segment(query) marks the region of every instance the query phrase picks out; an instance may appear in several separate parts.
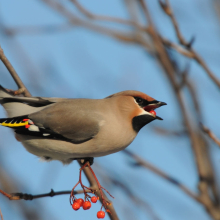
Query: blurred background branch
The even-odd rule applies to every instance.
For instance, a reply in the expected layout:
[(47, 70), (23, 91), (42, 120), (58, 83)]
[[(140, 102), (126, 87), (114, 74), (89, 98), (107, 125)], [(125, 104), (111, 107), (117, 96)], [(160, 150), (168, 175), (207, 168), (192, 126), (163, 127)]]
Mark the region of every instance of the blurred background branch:
[(0, 214), (1, 220), (5, 220), (3, 218), (3, 216), (0, 208)]

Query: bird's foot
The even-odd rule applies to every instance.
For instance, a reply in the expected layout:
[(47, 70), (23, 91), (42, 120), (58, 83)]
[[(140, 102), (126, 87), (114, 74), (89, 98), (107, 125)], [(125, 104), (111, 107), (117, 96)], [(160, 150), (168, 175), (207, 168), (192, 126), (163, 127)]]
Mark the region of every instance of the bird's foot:
[(82, 166), (83, 165), (85, 165), (88, 161), (89, 163), (89, 165), (92, 166), (94, 162), (94, 157), (89, 157), (80, 159), (79, 160)]
[[(90, 203), (90, 209), (91, 205), (90, 201), (91, 199), (91, 202), (96, 202), (99, 198), (100, 197), (95, 197), (94, 199), (94, 195), (92, 198), (88, 193), (90, 193), (95, 194), (96, 192), (97, 191), (92, 188), (90, 188), (86, 186), (82, 183), (81, 174), (82, 176), (82, 170), (86, 167), (88, 167), (90, 170), (95, 179), (98, 186), (99, 191), (100, 191), (102, 205), (101, 207), (101, 211), (103, 207), (105, 208), (107, 212), (109, 211), (107, 208), (108, 205), (110, 205), (110, 202), (105, 199), (104, 196), (102, 189), (106, 191), (113, 199), (114, 197), (103, 187), (102, 187), (92, 168), (89, 161), (86, 161), (80, 169), (79, 176), (79, 180), (75, 186), (73, 188), (70, 195), (70, 203), (74, 210), (74, 206), (78, 201), (78, 200), (74, 195), (74, 191), (77, 186), (78, 185), (80, 184), (83, 190), (84, 196), (84, 201), (82, 202), (86, 203), (84, 202)], [(83, 208), (84, 210), (84, 206), (82, 204)], [(76, 208), (75, 210), (77, 210)], [(80, 202), (80, 199), (79, 200)]]

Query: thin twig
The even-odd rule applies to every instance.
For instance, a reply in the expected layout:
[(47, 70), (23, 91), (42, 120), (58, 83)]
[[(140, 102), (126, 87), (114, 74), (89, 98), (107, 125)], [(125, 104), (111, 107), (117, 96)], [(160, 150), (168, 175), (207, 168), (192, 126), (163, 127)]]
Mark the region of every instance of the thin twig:
[(126, 149), (123, 152), (125, 153), (136, 161), (136, 165), (144, 167), (148, 169), (154, 173), (168, 181), (178, 187), (185, 193), (192, 198), (197, 201), (200, 202), (200, 198), (194, 193), (185, 186), (179, 182), (179, 181), (174, 178), (169, 176), (169, 175), (152, 165), (145, 160), (143, 159), (139, 156)]
[[(148, 47), (148, 46), (144, 40), (140, 36), (130, 32), (123, 32), (121, 31), (108, 28), (95, 24), (87, 20), (83, 20), (75, 16), (71, 11), (66, 8), (61, 4), (57, 2), (50, 0), (40, 0), (44, 2), (56, 11), (68, 19), (69, 22), (73, 25), (85, 28), (99, 33), (104, 35), (109, 36), (121, 41), (128, 43), (136, 43), (140, 44), (140, 43), (146, 47)], [(145, 29), (146, 33), (148, 30)]]
[(210, 129), (205, 126), (201, 123), (201, 125), (200, 123), (202, 130), (216, 143), (220, 148), (220, 141)]
[(180, 30), (179, 27), (179, 26), (175, 17), (174, 16), (172, 9), (168, 0), (164, 0), (166, 1), (166, 3), (162, 3), (162, 1), (160, 0), (159, 1), (161, 5), (164, 10), (165, 13), (171, 18), (176, 34), (179, 41), (182, 45), (188, 45), (188, 41), (187, 43), (186, 41), (182, 35)]
[[(177, 92), (181, 106), (182, 113), (184, 117), (184, 121), (186, 125), (192, 144), (195, 156), (195, 160), (196, 160), (199, 177), (198, 189), (200, 190), (200, 196), (203, 198), (204, 202), (203, 204), (212, 217), (216, 219), (220, 219), (220, 212), (218, 208), (220, 201), (214, 173), (211, 161), (210, 160), (209, 153), (207, 147), (207, 145), (198, 130), (196, 133), (192, 125), (192, 123), (189, 118), (187, 114), (185, 105), (179, 94)], [(177, 32), (181, 32), (178, 26), (176, 30), (175, 26), (174, 28), (178, 38), (182, 45), (189, 51), (194, 54), (194, 58), (203, 68), (207, 73), (214, 83), (220, 88), (220, 82), (209, 69), (206, 64), (202, 59), (192, 48), (192, 39), (189, 44), (184, 40), (182, 35)], [(166, 5), (163, 8), (165, 12), (171, 19), (174, 26), (177, 25), (177, 23), (168, 0), (165, 1), (167, 2), (162, 4)], [(212, 191), (213, 197), (210, 196), (210, 190)], [(192, 91), (189, 86), (190, 93)], [(179, 92), (178, 90), (175, 91)], [(196, 103), (195, 104), (196, 107)]]
[(174, 130), (168, 129), (166, 126), (165, 128), (157, 126), (156, 126), (151, 127), (155, 130), (154, 131), (161, 135), (168, 136), (175, 136), (182, 137), (187, 135), (187, 132), (185, 130), (181, 130), (173, 129)]
[(0, 214), (1, 220), (5, 220), (3, 218), (3, 215), (1, 209), (0, 210)]
[(218, 87), (220, 90), (220, 81), (215, 75), (209, 68), (205, 62), (201, 57), (202, 56), (197, 55), (199, 54), (197, 53), (192, 49), (190, 50), (194, 53), (195, 57), (194, 58), (197, 62), (206, 72), (211, 79)]
[(19, 88), (20, 89), (24, 89), (24, 95), (30, 97), (31, 95), (21, 80), (17, 73), (13, 67), (10, 62), (5, 55), (3, 50), (0, 45), (0, 58), (10, 73), (16, 83)]
[(142, 25), (137, 23), (137, 22), (130, 20), (124, 20), (126, 19), (112, 17), (100, 15), (94, 14), (89, 11), (82, 6), (77, 0), (70, 0), (77, 8), (79, 11), (87, 17), (94, 20), (103, 21), (107, 21), (120, 24), (131, 26), (133, 26), (141, 30), (146, 30), (146, 27), (142, 26)]
[[(191, 54), (192, 58), (203, 68), (210, 78), (218, 87), (220, 90), (220, 81), (215, 75), (209, 68), (205, 62), (201, 57), (192, 47), (192, 43), (194, 42), (194, 38), (189, 42), (186, 41), (180, 31), (178, 24), (171, 7), (169, 0), (166, 0), (166, 3), (164, 3), (160, 0), (159, 1), (164, 11), (170, 18), (173, 24), (177, 37), (179, 41)], [(173, 43), (169, 46), (171, 46), (179, 51), (180, 51), (180, 48), (178, 47)], [(183, 51), (188, 57), (189, 55), (189, 53), (185, 53), (186, 52), (182, 50), (181, 52), (183, 55)]]
[(153, 209), (148, 203), (137, 196), (128, 185), (127, 182), (120, 178), (117, 178), (117, 176), (114, 172), (113, 174), (109, 169), (103, 169), (103, 167), (99, 165), (97, 163), (95, 164), (98, 169), (97, 171), (100, 173), (101, 178), (103, 178), (103, 182), (104, 181), (108, 184), (113, 184), (113, 186), (117, 187), (124, 191), (125, 195), (129, 197), (132, 202), (138, 207), (143, 207), (144, 211), (148, 212), (146, 213), (151, 216), (153, 220), (159, 220), (159, 218)]
[(194, 58), (195, 55), (189, 50), (182, 46), (173, 42), (172, 42), (165, 38), (161, 36), (160, 35), (162, 42), (163, 42), (165, 46), (173, 48), (175, 50), (181, 54), (189, 58)]
[[(53, 215), (52, 215), (45, 209), (40, 205), (39, 201), (36, 201), (34, 207), (35, 207), (34, 209), (30, 209), (30, 205), (29, 207), (25, 202), (17, 202), (16, 206), (18, 207), (25, 219), (26, 214), (28, 214), (28, 216), (34, 216), (36, 220), (37, 219), (43, 219), (43, 217), (42, 216), (46, 214), (46, 215), (48, 218), (49, 219), (55, 219)], [(1, 156), (0, 161), (0, 184), (3, 189), (11, 192), (13, 190), (18, 190), (18, 188), (25, 188), (25, 186), (20, 185), (20, 184), (18, 180), (19, 179), (13, 178), (10, 176), (9, 177), (9, 172), (7, 172), (2, 168), (4, 167), (2, 163), (3, 163), (4, 159), (3, 161), (4, 154), (3, 156), (1, 153), (0, 158)], [(42, 212), (39, 212), (39, 210), (42, 210)], [(3, 202), (5, 201), (1, 199)], [(15, 219), (17, 219), (16, 217)]]
[[(61, 191), (55, 192), (52, 188), (51, 191), (49, 193), (33, 195), (32, 194), (20, 193), (13, 193), (9, 194), (4, 192), (5, 191), (0, 190), (1, 195), (2, 194), (11, 200), (32, 200), (45, 197), (53, 197), (58, 195), (62, 195), (69, 194), (72, 192), (70, 191)], [(72, 193), (75, 195), (84, 193), (83, 192), (83, 190), (77, 190)]]
[(178, 187), (185, 193), (193, 199), (198, 202), (202, 204), (210, 213), (214, 219), (219, 220), (220, 215), (219, 212), (219, 208), (218, 206), (214, 206), (212, 202), (209, 200), (207, 198), (205, 194), (202, 194), (198, 195), (193, 192), (186, 187), (177, 180), (171, 177), (167, 174), (155, 167), (137, 155), (133, 153), (132, 153), (126, 149), (126, 150), (122, 151), (131, 157), (136, 161), (136, 166), (141, 166), (146, 168), (173, 184)]

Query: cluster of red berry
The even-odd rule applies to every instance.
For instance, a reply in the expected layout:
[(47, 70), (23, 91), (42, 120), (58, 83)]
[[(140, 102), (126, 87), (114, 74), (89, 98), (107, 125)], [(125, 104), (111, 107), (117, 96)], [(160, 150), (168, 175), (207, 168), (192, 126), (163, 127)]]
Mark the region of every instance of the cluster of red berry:
[[(87, 210), (91, 208), (91, 203), (92, 201), (92, 203), (96, 203), (99, 198), (95, 196), (93, 196), (92, 198), (91, 196), (91, 202), (88, 199), (88, 201), (84, 201), (82, 198), (76, 199), (74, 201), (72, 205), (72, 208), (76, 211), (80, 209), (81, 206), (84, 210)], [(101, 210), (97, 212), (97, 218), (102, 219), (105, 217), (105, 212)]]

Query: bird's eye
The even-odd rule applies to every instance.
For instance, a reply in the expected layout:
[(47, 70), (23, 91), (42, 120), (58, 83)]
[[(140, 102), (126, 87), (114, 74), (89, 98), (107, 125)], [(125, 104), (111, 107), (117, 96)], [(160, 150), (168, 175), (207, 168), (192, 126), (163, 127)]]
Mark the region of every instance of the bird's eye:
[(143, 104), (144, 100), (143, 99), (139, 97), (135, 97), (135, 101), (140, 105)]

